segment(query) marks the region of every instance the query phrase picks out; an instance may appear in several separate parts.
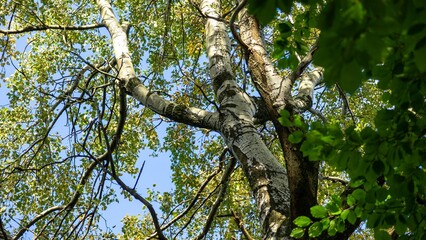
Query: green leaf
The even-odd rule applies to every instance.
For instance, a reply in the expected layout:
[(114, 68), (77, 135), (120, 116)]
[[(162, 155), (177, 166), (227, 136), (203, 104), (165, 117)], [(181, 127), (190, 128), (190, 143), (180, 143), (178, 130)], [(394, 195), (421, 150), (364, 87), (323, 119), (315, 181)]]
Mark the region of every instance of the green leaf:
[(362, 216), (363, 212), (363, 208), (358, 206), (357, 206), (354, 211), (356, 215), (357, 218), (360, 218)]
[(422, 48), (426, 47), (426, 36), (422, 38), (416, 43), (416, 44), (414, 48), (414, 50), (418, 50)]
[(336, 228), (338, 232), (343, 233), (345, 230), (345, 226), (344, 222), (341, 218), (337, 218), (336, 221)]
[(351, 180), (351, 182), (349, 184), (350, 187), (355, 188), (356, 188), (362, 185), (365, 181), (363, 178), (362, 178), (355, 180)]
[(291, 127), (293, 125), (291, 121), (290, 120), (290, 112), (287, 110), (282, 110), (280, 113), (281, 118), (280, 116), (278, 119), (281, 124), (282, 125), (286, 127)]
[(347, 217), (347, 221), (351, 224), (354, 225), (356, 223), (357, 219), (357, 217), (354, 211), (349, 211), (349, 213)]
[(397, 234), (401, 235), (405, 233), (406, 233), (407, 229), (407, 225), (405, 220), (403, 216), (402, 215), (399, 215), (398, 219), (397, 217), (397, 223), (395, 225), (395, 230)]
[(337, 232), (336, 224), (336, 220), (334, 219), (330, 221), (330, 223), (329, 227), (327, 231), (329, 236), (334, 236)]
[(321, 222), (323, 227), (321, 228), (324, 230), (328, 229), (328, 228), (330, 224), (330, 220), (329, 218), (325, 218), (320, 221)]
[(294, 144), (299, 143), (303, 140), (304, 136), (304, 133), (302, 131), (298, 130), (289, 135), (288, 139), (289, 141), (290, 142)]
[(341, 74), (339, 78), (339, 83), (342, 89), (350, 94), (354, 93), (357, 88), (361, 85), (362, 80), (361, 67), (358, 63), (353, 60), (351, 62), (343, 64), (343, 66), (340, 73)]
[(419, 23), (412, 25), (408, 30), (407, 34), (409, 35), (413, 35), (421, 32), (426, 29), (426, 24), (424, 23)]
[(385, 168), (385, 166), (382, 161), (378, 160), (377, 160), (373, 162), (372, 167), (373, 170), (375, 174), (380, 175), (384, 172)]
[(366, 192), (362, 189), (358, 189), (360, 188), (356, 189), (350, 194), (357, 200), (360, 201), (364, 201), (366, 194)]
[(419, 71), (423, 73), (426, 72), (426, 60), (424, 56), (426, 55), (426, 45), (425, 47), (426, 41), (426, 37), (423, 38), (423, 39), (419, 41), (416, 45), (416, 49), (418, 49), (414, 51), (414, 61)]
[(326, 208), (320, 205), (316, 205), (318, 206), (314, 206), (310, 208), (311, 215), (316, 218), (324, 218), (328, 216), (328, 212)]
[(318, 237), (320, 234), (321, 236), (321, 234), (323, 230), (323, 226), (321, 222), (316, 222), (312, 224), (309, 228), (308, 232), (309, 236), (315, 238), (313, 237)]
[(375, 239), (385, 240), (389, 240), (393, 239), (391, 237), (386, 231), (382, 230), (376, 230), (375, 229), (374, 234)]
[(299, 115), (295, 115), (293, 122), (294, 126), (299, 128), (304, 129), (306, 128), (305, 123), (303, 121), (301, 116)]
[(377, 213), (374, 213), (370, 215), (369, 216), (367, 220), (366, 226), (369, 228), (373, 228), (377, 227), (380, 223), (381, 219), (381, 215)]
[(291, 33), (292, 27), (289, 23), (285, 22), (283, 23), (279, 23), (278, 26), (278, 30), (280, 31), (281, 37), (284, 36), (289, 36)]
[(293, 222), (296, 226), (301, 227), (305, 227), (309, 226), (312, 222), (310, 218), (305, 216), (300, 216), (296, 218)]
[(297, 239), (298, 238), (299, 238), (303, 237), (304, 233), (304, 229), (302, 228), (293, 228), (291, 232), (290, 236)]
[(249, 2), (249, 9), (252, 14), (256, 15), (259, 20), (262, 24), (266, 24), (270, 22), (275, 18), (277, 11), (277, 7), (275, 3), (275, 1), (262, 1), (252, 0), (250, 1)]
[(352, 210), (346, 209), (340, 214), (341, 219), (346, 220), (348, 216), (351, 211)]
[(331, 215), (339, 215), (341, 212), (341, 210), (337, 204), (333, 203), (330, 203), (326, 205), (326, 207), (329, 211)]
[(356, 200), (354, 196), (350, 195), (349, 194), (346, 200), (348, 205), (352, 207), (353, 206), (355, 205), (357, 201)]
[(342, 201), (340, 197), (341, 196), (333, 195), (331, 196), (331, 200), (330, 202), (326, 204), (326, 209), (328, 210), (329, 214), (334, 215), (341, 215), (339, 214), (343, 211), (341, 209)]

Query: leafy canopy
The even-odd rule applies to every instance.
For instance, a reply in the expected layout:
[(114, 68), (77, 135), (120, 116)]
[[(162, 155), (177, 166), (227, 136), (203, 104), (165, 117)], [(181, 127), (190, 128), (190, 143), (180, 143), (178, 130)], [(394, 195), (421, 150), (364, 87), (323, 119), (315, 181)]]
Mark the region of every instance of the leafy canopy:
[[(374, 230), (375, 239), (391, 239), (389, 232), (403, 239), (423, 239), (426, 235), (426, 189), (425, 185), (426, 177), (426, 121), (425, 117), (426, 67), (426, 2), (414, 0), (408, 1), (360, 1), (350, 0), (328, 1), (324, 3), (320, 1), (254, 1), (250, 2), (253, 11), (264, 24), (269, 22), (274, 18), (267, 12), (278, 12), (290, 13), (300, 6), (309, 10), (302, 16), (306, 19), (304, 28), (314, 28), (320, 31), (317, 50), (314, 56), (314, 64), (325, 68), (324, 79), (328, 87), (337, 84), (345, 91), (355, 96), (363, 83), (373, 81), (382, 93), (381, 103), (372, 122), (348, 126), (336, 123), (313, 123), (304, 137), (294, 135), (294, 141), (302, 143), (302, 152), (313, 161), (324, 161), (339, 171), (345, 172), (350, 180), (346, 195), (336, 195), (324, 206), (311, 207), (311, 218), (302, 216), (293, 221), (296, 226), (292, 232), (292, 236), (298, 238), (307, 233), (311, 237), (316, 237), (326, 232), (331, 236), (344, 231), (347, 222), (353, 224), (360, 220), (367, 222), (366, 227)], [(287, 17), (278, 24), (279, 37), (275, 44), (276, 52), (296, 52), (287, 39), (295, 35), (303, 36), (303, 28), (293, 28)], [(282, 112), (281, 123), (285, 126), (290, 124), (289, 113)], [(290, 61), (288, 55), (278, 54), (279, 59)], [(321, 9), (321, 14), (317, 14), (317, 9)]]

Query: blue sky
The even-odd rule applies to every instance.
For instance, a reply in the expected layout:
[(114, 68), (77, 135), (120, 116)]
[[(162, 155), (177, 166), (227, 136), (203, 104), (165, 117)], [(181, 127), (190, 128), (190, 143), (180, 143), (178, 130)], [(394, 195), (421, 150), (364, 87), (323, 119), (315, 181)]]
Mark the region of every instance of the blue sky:
[[(146, 150), (140, 152), (136, 167), (140, 168), (145, 160), (143, 171), (136, 188), (141, 195), (146, 196), (147, 187), (153, 190), (163, 192), (172, 190), (173, 186), (171, 179), (170, 160), (169, 153), (160, 152), (156, 157), (150, 156), (153, 151), (144, 151)], [(101, 212), (102, 216), (106, 219), (106, 226), (115, 233), (121, 232), (122, 223), (120, 222), (125, 215), (143, 215), (147, 213), (147, 211), (142, 210), (143, 204), (137, 201), (130, 201), (126, 199), (120, 194), (121, 190), (117, 185), (113, 185), (119, 198), (119, 203), (112, 203), (106, 210)], [(7, 107), (9, 102), (7, 96), (8, 90), (4, 81), (6, 79), (0, 79), (0, 107)], [(16, 49), (21, 50), (27, 45), (25, 37), (16, 40)], [(122, 175), (122, 180), (130, 186), (134, 185), (136, 179), (128, 175)], [(0, 70), (6, 72), (6, 78), (12, 74), (15, 70), (13, 66), (9, 65)], [(57, 123), (54, 131), (61, 131), (68, 132), (69, 129), (63, 124)], [(157, 129), (161, 129), (158, 132), (160, 139), (164, 136), (166, 127), (164, 123)], [(157, 210), (159, 215), (161, 215), (158, 209), (158, 204), (153, 204)], [(100, 221), (101, 227), (105, 222)], [(17, 67), (19, 63), (14, 62)]]

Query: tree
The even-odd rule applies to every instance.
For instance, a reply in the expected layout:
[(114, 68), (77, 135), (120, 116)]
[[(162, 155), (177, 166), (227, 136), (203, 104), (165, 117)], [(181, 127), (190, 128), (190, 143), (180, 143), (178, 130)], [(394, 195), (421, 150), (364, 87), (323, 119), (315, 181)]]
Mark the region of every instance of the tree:
[[(36, 2), (7, 2), (1, 5), (2, 66), (14, 67), (15, 71), (5, 79), (9, 103), (0, 109), (1, 202), (0, 234), (5, 239), (18, 239), (28, 232), (38, 238), (97, 238), (101, 236), (115, 238), (114, 234), (99, 228), (100, 211), (117, 198), (109, 182), (117, 183), (127, 197), (140, 201), (150, 214), (142, 218), (128, 217), (123, 220), (122, 238), (215, 238), (281, 239), (300, 238), (342, 239), (349, 238), (364, 220), (377, 239), (412, 237), (420, 239), (424, 236), (425, 196), (424, 180), (425, 134), (425, 61), (422, 57), (426, 50), (424, 14), (426, 7), (422, 1), (389, 2), (385, 1), (269, 1), (221, 1), (213, 0), (191, 1), (47, 1)], [(175, 190), (170, 193), (143, 192), (122, 180), (123, 173), (137, 177), (142, 171), (134, 164), (141, 149), (170, 152)], [(162, 216), (154, 210), (151, 201), (160, 201)], [(166, 133), (160, 133), (158, 126), (164, 122), (167, 126)], [(28, 42), (25, 48), (16, 47), (15, 42)]]

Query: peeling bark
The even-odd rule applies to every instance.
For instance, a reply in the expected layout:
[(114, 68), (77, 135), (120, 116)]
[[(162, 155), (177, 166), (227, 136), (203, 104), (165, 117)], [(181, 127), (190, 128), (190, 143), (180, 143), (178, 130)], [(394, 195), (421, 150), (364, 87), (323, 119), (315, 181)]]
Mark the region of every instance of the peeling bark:
[(265, 48), (262, 35), (258, 21), (253, 17), (249, 15), (247, 9), (242, 9), (239, 15), (239, 22), (241, 38), (248, 48), (248, 57), (247, 61), (252, 77), (253, 84), (258, 89), (268, 108), (268, 109), (273, 116), (277, 117), (280, 109), (285, 106), (285, 97), (291, 96), (292, 81), (279, 75), (272, 62)]
[(266, 104), (269, 114), (277, 132), (285, 160), (289, 183), (291, 201), (290, 220), (302, 215), (310, 215), (310, 207), (316, 204), (316, 199), (318, 176), (318, 163), (310, 161), (301, 154), (300, 150), (300, 146), (293, 144), (288, 141), (288, 137), (292, 130), (281, 125), (278, 120), (280, 110), (287, 108), (292, 109), (295, 103), (304, 108), (312, 103), (313, 88), (322, 75), (317, 72), (305, 76), (301, 80), (299, 94), (294, 102), (291, 93), (293, 86), (293, 81), (289, 78), (283, 78), (277, 72), (265, 48), (260, 27), (256, 19), (248, 14), (247, 9), (241, 11), (239, 24), (242, 39), (248, 48), (248, 65), (252, 74), (253, 82), (255, 86), (259, 91)]
[(288, 182), (286, 170), (271, 153), (262, 140), (253, 123), (253, 119), (256, 112), (256, 106), (254, 102), (237, 84), (231, 69), (229, 52), (230, 44), (224, 23), (217, 21), (219, 2), (214, 0), (205, 0), (200, 5), (202, 13), (213, 17), (206, 20), (206, 45), (210, 66), (210, 72), (213, 82), (215, 92), (220, 104), (220, 125), (219, 130), (229, 148), (240, 163), (248, 180), (258, 208), (265, 239), (283, 239), (289, 235), (289, 224), (290, 198), (288, 188)]
[[(204, 16), (208, 16), (205, 27), (207, 56), (209, 60), (210, 73), (216, 97), (220, 105), (220, 111), (216, 113), (177, 104), (167, 100), (148, 90), (136, 76), (127, 44), (128, 39), (124, 29), (118, 22), (114, 15), (110, 4), (104, 0), (98, 0), (103, 23), (110, 32), (115, 56), (119, 70), (118, 78), (130, 95), (155, 112), (172, 120), (194, 126), (216, 130), (222, 135), (229, 148), (240, 163), (248, 180), (258, 207), (261, 222), (264, 233), (264, 239), (289, 239), (291, 218), (301, 215), (309, 215), (309, 207), (316, 203), (317, 177), (317, 166), (303, 157), (299, 150), (299, 146), (292, 145), (287, 140), (291, 130), (278, 124), (279, 110), (285, 107), (291, 97), (292, 81), (281, 77), (276, 70), (265, 49), (257, 21), (247, 14), (246, 10), (242, 10), (240, 16), (240, 29), (242, 33), (242, 40), (246, 42), (249, 48), (248, 64), (252, 73), (253, 81), (260, 93), (265, 103), (268, 114), (272, 119), (278, 133), (286, 162), (286, 168), (281, 165), (266, 146), (254, 125), (255, 114), (259, 111), (257, 105), (237, 84), (231, 66), (230, 53), (231, 47), (225, 23), (218, 21), (220, 15), (218, 11), (220, 4), (218, 0), (205, 0), (201, 2), (200, 9)], [(321, 74), (313, 74), (311, 78), (303, 78), (298, 98), (303, 100), (311, 96), (313, 87)]]

